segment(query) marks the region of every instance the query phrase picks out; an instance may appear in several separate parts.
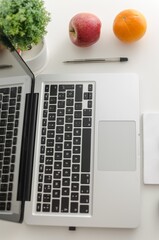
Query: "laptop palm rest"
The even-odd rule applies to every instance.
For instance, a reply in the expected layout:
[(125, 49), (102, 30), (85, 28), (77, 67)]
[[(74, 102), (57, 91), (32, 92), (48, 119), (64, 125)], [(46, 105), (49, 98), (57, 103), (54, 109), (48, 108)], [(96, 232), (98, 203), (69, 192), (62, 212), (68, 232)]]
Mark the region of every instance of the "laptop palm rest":
[(99, 124), (99, 137), (98, 158), (98, 169), (102, 171), (134, 171), (136, 168), (136, 130), (135, 121), (100, 121)]

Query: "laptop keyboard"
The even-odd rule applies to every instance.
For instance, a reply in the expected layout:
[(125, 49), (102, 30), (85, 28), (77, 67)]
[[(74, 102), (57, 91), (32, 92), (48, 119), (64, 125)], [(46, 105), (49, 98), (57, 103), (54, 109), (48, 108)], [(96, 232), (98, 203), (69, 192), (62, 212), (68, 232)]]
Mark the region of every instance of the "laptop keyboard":
[(86, 214), (90, 213), (91, 191), (91, 153), (92, 143), (93, 113), (94, 83), (84, 83), (80, 84), (65, 84), (45, 85), (43, 111), (43, 116), (41, 132), (41, 140), (39, 166), (36, 211), (39, 212), (68, 213), (74, 214), (79, 213)]
[(18, 131), (19, 117), (20, 113), (20, 109), (21, 93), (22, 89), (19, 85), (19, 87), (0, 88), (0, 211), (10, 211), (11, 209), (11, 205), (13, 188), (14, 174), (15, 166), (16, 152), (16, 148)]

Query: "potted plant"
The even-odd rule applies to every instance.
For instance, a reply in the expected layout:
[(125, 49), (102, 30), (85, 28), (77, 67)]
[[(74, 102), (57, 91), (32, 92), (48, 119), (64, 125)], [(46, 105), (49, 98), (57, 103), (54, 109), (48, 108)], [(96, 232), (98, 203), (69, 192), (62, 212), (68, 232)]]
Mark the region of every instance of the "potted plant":
[[(9, 38), (13, 45), (16, 49), (22, 51), (22, 56), (25, 61), (25, 55), (23, 52), (33, 48), (39, 44), (46, 49), (44, 45), (45, 41), (44, 42), (44, 37), (47, 33), (46, 28), (48, 24), (51, 19), (50, 14), (45, 8), (43, 0), (0, 0), (0, 31), (1, 35), (5, 34)], [(33, 67), (32, 62), (29, 65)], [(43, 52), (41, 48), (39, 50)], [(44, 55), (41, 60), (44, 59)], [(36, 50), (37, 52), (38, 46)], [(35, 60), (35, 55), (34, 58)]]

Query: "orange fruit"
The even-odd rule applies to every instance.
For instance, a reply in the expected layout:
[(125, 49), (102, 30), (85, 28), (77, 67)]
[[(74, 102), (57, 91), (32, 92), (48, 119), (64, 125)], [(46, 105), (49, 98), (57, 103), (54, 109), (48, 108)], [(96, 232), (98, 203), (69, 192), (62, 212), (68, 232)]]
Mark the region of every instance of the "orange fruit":
[(142, 38), (144, 35), (146, 31), (147, 27), (147, 23), (145, 18), (143, 14), (133, 9), (126, 9), (118, 14), (115, 18), (113, 24), (113, 31), (116, 37), (120, 40), (126, 43), (130, 43), (138, 40)]

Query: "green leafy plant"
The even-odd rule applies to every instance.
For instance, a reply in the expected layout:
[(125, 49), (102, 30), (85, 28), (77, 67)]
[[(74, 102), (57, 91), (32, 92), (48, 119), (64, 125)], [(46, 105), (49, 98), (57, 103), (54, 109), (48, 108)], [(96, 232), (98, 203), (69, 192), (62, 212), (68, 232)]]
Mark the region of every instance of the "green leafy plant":
[(16, 49), (24, 50), (28, 50), (29, 49), (34, 45), (38, 44), (42, 39), (46, 33), (47, 33), (46, 28), (48, 24), (51, 19), (50, 17), (50, 13), (46, 11), (43, 0), (0, 0), (0, 37), (0, 41), (3, 41), (3, 37), (1, 37), (4, 34), (8, 37)]

